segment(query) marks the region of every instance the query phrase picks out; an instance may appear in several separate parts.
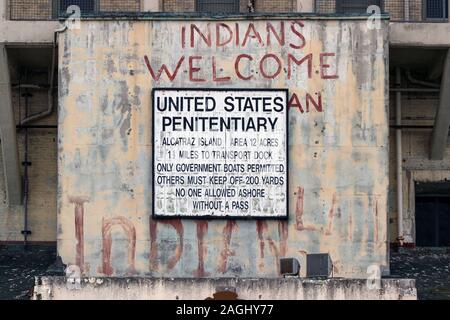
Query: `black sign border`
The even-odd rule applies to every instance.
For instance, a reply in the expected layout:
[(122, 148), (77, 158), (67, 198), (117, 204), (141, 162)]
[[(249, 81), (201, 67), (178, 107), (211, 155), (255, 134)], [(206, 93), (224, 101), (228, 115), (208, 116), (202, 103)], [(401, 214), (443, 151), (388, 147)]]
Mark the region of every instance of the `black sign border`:
[[(161, 221), (168, 220), (223, 220), (262, 221), (260, 220), (285, 221), (289, 221), (289, 155), (289, 102), (289, 89), (283, 88), (279, 89), (275, 88), (207, 88), (203, 87), (199, 88), (191, 87), (187, 88), (175, 87), (156, 87), (152, 89), (151, 97), (152, 113), (152, 119), (151, 123), (152, 131), (152, 144), (151, 148), (152, 154), (151, 164), (152, 180), (151, 184), (152, 202), (152, 219)], [(195, 216), (175, 215), (171, 216), (157, 215), (155, 208), (155, 198), (156, 200), (155, 188), (155, 122), (156, 108), (154, 108), (155, 95), (157, 91), (215, 91), (219, 92), (224, 91), (243, 91), (241, 92), (249, 91), (272, 92), (284, 92), (286, 96), (286, 110), (285, 114), (286, 120), (286, 170), (286, 208), (284, 216), (269, 217), (265, 216), (235, 216), (231, 215), (225, 216), (215, 216), (209, 215)]]

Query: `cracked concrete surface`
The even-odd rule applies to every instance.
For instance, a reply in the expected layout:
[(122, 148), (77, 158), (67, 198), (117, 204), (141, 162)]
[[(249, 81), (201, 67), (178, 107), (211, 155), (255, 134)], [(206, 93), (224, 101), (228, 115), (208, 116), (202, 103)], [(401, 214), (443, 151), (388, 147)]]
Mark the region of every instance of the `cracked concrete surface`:
[(48, 275), (47, 268), (56, 261), (56, 251), (54, 247), (31, 247), (26, 251), (19, 247), (12, 248), (0, 247), (0, 300), (25, 300), (30, 299), (32, 293), (32, 289), (34, 285), (35, 276), (39, 276)]
[[(392, 277), (416, 279), (416, 283), (419, 297), (420, 300), (439, 299), (450, 299), (450, 248), (435, 249), (425, 248), (417, 248), (415, 249), (405, 249), (401, 252), (391, 252), (391, 271)], [(23, 250), (0, 247), (0, 300), (23, 300), (30, 299), (35, 276), (53, 275), (47, 269), (56, 261), (56, 252), (54, 247), (47, 247), (31, 248), (25, 252)]]
[(418, 300), (443, 299), (450, 300), (450, 248), (416, 248), (414, 249), (404, 249), (400, 252), (391, 252), (391, 274), (396, 277), (416, 279), (416, 285), (418, 292)]

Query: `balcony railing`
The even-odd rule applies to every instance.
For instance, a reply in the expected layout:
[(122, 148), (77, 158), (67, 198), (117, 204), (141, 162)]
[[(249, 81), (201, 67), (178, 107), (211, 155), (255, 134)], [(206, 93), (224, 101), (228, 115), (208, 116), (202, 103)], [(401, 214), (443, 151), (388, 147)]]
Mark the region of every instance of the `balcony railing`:
[(247, 13), (251, 12), (258, 13), (278, 13), (295, 12), (297, 5), (297, 0), (162, 0), (162, 10), (165, 12), (193, 12), (234, 14), (241, 13)]
[[(141, 6), (142, 0), (8, 0), (9, 10), (9, 16), (11, 20), (54, 20), (59, 18), (68, 16), (67, 9), (70, 5), (75, 5), (79, 7), (81, 11), (81, 16), (92, 15), (98, 15), (116, 13), (137, 12), (141, 11)], [(294, 12), (297, 7), (297, 0), (194, 0), (153, 0), (156, 1), (161, 1), (161, 10), (169, 13), (183, 12), (224, 13), (236, 14), (234, 13), (247, 13), (251, 12), (260, 13), (265, 13)]]
[(68, 15), (66, 10), (72, 5), (79, 6), (81, 15), (101, 14), (103, 12), (139, 12), (141, 9), (141, 0), (9, 0), (9, 12), (11, 20), (54, 20)]
[(367, 13), (367, 8), (372, 5), (376, 5), (380, 7), (382, 13), (389, 13), (392, 21), (417, 22), (435, 22), (448, 21), (449, 0), (315, 0), (315, 9), (316, 13), (329, 13), (344, 14)]

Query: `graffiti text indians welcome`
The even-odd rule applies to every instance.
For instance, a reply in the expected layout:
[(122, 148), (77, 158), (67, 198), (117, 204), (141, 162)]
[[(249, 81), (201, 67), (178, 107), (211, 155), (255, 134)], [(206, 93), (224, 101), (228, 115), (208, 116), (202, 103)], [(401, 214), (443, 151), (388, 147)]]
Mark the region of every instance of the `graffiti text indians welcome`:
[[(336, 62), (336, 52), (304, 52), (308, 42), (303, 32), (304, 24), (300, 21), (278, 22), (266, 22), (262, 24), (232, 22), (228, 23), (218, 22), (200, 26), (194, 23), (181, 26), (179, 36), (180, 56), (173, 61), (154, 62), (162, 59), (159, 57), (153, 61), (146, 55), (144, 60), (150, 74), (154, 81), (158, 82), (163, 79), (171, 82), (186, 77), (183, 81), (198, 84), (211, 82), (222, 83), (251, 82), (257, 80), (274, 80), (283, 79), (288, 80), (300, 78), (310, 80), (316, 77), (321, 81), (331, 81), (339, 79)], [(302, 98), (296, 93), (292, 93), (289, 102), (289, 107), (294, 108), (302, 113), (308, 112), (313, 108), (319, 112), (323, 112), (323, 100), (321, 92), (306, 92)], [(234, 56), (218, 54), (229, 48), (234, 49), (229, 52), (236, 52)], [(257, 54), (255, 48), (266, 48), (263, 55)], [(270, 48), (277, 48), (271, 53)]]

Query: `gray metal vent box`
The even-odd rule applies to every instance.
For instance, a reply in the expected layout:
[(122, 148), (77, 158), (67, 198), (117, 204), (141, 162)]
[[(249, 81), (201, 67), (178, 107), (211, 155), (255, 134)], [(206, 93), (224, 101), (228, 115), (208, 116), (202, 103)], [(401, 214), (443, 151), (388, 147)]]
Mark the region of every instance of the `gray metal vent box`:
[(329, 254), (307, 254), (307, 277), (325, 277), (327, 278), (332, 276), (333, 267), (331, 259)]
[(280, 273), (284, 276), (298, 276), (300, 272), (300, 265), (298, 260), (294, 258), (283, 258), (281, 259), (280, 260)]

